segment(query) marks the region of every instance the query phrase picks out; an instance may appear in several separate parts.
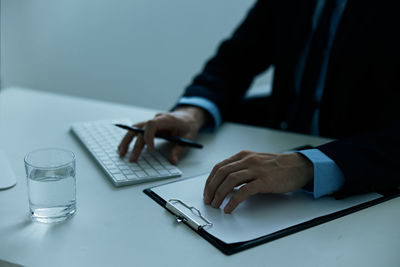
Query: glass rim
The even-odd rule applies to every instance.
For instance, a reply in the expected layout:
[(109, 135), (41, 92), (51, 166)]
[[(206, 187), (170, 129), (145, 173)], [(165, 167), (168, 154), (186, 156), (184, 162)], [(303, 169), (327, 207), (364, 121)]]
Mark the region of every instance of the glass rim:
[[(72, 163), (75, 162), (75, 155), (72, 151), (65, 149), (61, 148), (49, 147), (47, 148), (41, 148), (30, 151), (24, 158), (24, 163), (27, 165), (36, 169), (44, 169), (48, 170), (61, 168), (67, 166)], [(34, 153), (40, 152), (42, 151), (60, 151), (65, 152), (71, 155), (72, 156), (71, 159), (64, 163), (62, 163), (56, 166), (47, 166), (45, 167), (41, 166), (37, 166), (33, 164), (28, 162), (28, 157)]]

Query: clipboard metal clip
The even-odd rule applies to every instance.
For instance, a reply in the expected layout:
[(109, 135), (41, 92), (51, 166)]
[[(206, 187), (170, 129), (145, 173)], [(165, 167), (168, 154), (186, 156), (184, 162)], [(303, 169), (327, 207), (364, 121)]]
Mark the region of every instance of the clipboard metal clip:
[[(191, 227), (196, 230), (204, 229), (206, 227), (212, 227), (213, 224), (206, 218), (205, 218), (197, 208), (188, 205), (182, 201), (178, 199), (171, 199), (166, 202), (166, 208), (173, 213), (176, 217), (176, 221), (179, 223), (184, 222), (188, 224)], [(192, 214), (197, 216), (199, 218), (195, 218), (191, 216), (183, 211), (176, 205), (174, 204), (179, 204), (191, 211)], [(204, 222), (202, 223), (199, 222), (198, 219), (200, 219)]]

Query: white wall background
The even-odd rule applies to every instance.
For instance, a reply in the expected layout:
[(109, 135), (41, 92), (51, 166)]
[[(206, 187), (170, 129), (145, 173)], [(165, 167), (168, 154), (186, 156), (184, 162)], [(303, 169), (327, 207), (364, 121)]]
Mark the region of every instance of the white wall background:
[[(214, 53), (219, 42), (230, 35), (255, 1), (250, 0), (86, 0), (1, 0), (1, 87), (18, 86), (63, 93), (166, 110), (175, 102), (191, 79), (202, 67), (206, 59)], [(258, 84), (266, 83), (269, 78), (263, 78)]]

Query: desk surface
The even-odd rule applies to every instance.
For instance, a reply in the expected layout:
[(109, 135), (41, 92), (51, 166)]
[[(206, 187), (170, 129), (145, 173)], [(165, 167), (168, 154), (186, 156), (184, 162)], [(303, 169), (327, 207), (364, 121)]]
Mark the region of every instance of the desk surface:
[[(178, 266), (189, 264), (193, 266), (264, 266), (268, 264), (284, 266), (397, 266), (400, 262), (400, 232), (398, 228), (400, 220), (400, 198), (392, 200), (324, 224), (227, 257), (186, 226), (176, 224), (174, 218), (141, 191), (146, 188), (164, 183), (165, 181), (115, 188), (90, 156), (70, 132), (70, 127), (73, 122), (120, 118), (130, 118), (134, 121), (141, 121), (152, 117), (157, 111), (147, 109), (10, 87), (0, 93), (0, 147), (5, 151), (17, 177), (17, 185), (11, 189), (0, 191), (0, 264), (4, 261), (31, 266)], [(31, 222), (29, 218), (26, 182), (23, 159), (27, 152), (40, 147), (62, 147), (75, 151), (77, 162), (77, 213), (72, 219), (60, 224), (49, 225)], [(278, 152), (304, 144), (316, 145), (328, 141), (325, 139), (227, 123), (215, 134), (201, 134), (198, 140), (206, 146), (203, 150), (190, 150), (179, 166), (184, 173), (183, 178), (208, 172), (215, 163), (243, 149), (259, 151)]]

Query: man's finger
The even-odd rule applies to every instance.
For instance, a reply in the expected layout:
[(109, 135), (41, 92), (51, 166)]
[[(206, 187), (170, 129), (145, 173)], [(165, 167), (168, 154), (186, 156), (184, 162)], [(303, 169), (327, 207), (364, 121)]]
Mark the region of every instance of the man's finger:
[(215, 197), (216, 192), (219, 187), (223, 182), (230, 174), (241, 170), (246, 168), (246, 167), (243, 161), (239, 159), (239, 160), (232, 162), (229, 163), (217, 169), (214, 175), (214, 176), (209, 179), (209, 183), (206, 183), (206, 185), (204, 189), (204, 202), (207, 204), (211, 204)]
[(217, 189), (215, 193), (214, 198), (211, 203), (211, 207), (217, 208), (221, 205), (228, 194), (233, 191), (235, 187), (249, 182), (252, 180), (250, 176), (250, 174), (247, 169), (242, 169), (242, 170), (229, 174), (223, 181), (219, 187)]
[(128, 131), (122, 140), (119, 146), (118, 145), (118, 149), (120, 157), (121, 157), (125, 156), (128, 150), (130, 142), (131, 142), (135, 135), (135, 133), (131, 131)]
[[(205, 185), (205, 189), (211, 181), (217, 171), (222, 167), (226, 165), (239, 160), (245, 157), (248, 153), (247, 151), (242, 151), (226, 159), (219, 163), (214, 166), (206, 181)], [(205, 190), (204, 191), (205, 193)]]
[(154, 149), (154, 138), (157, 131), (157, 124), (156, 120), (152, 119), (153, 120), (149, 120), (144, 128), (145, 132), (144, 131), (143, 137), (144, 141), (150, 151)]
[(187, 148), (183, 146), (176, 145), (175, 144), (171, 150), (170, 154), (169, 159), (172, 164), (177, 165), (177, 164), (182, 157), (185, 152), (186, 152)]
[(144, 142), (142, 134), (139, 134), (136, 139), (136, 141), (133, 148), (129, 161), (131, 162), (135, 162), (139, 157), (142, 150), (144, 148), (145, 142)]
[[(132, 131), (128, 131), (121, 141), (118, 147), (118, 151), (120, 156), (121, 157), (125, 156), (128, 151), (130, 143), (136, 135), (136, 133)], [(133, 126), (141, 128), (143, 127), (145, 123), (143, 122), (133, 125)]]
[(257, 182), (255, 181), (251, 181), (253, 182), (248, 183), (243, 186), (235, 193), (233, 195), (225, 207), (224, 210), (225, 213), (231, 213), (239, 204), (252, 195), (256, 195), (259, 191), (258, 190), (259, 186)]

